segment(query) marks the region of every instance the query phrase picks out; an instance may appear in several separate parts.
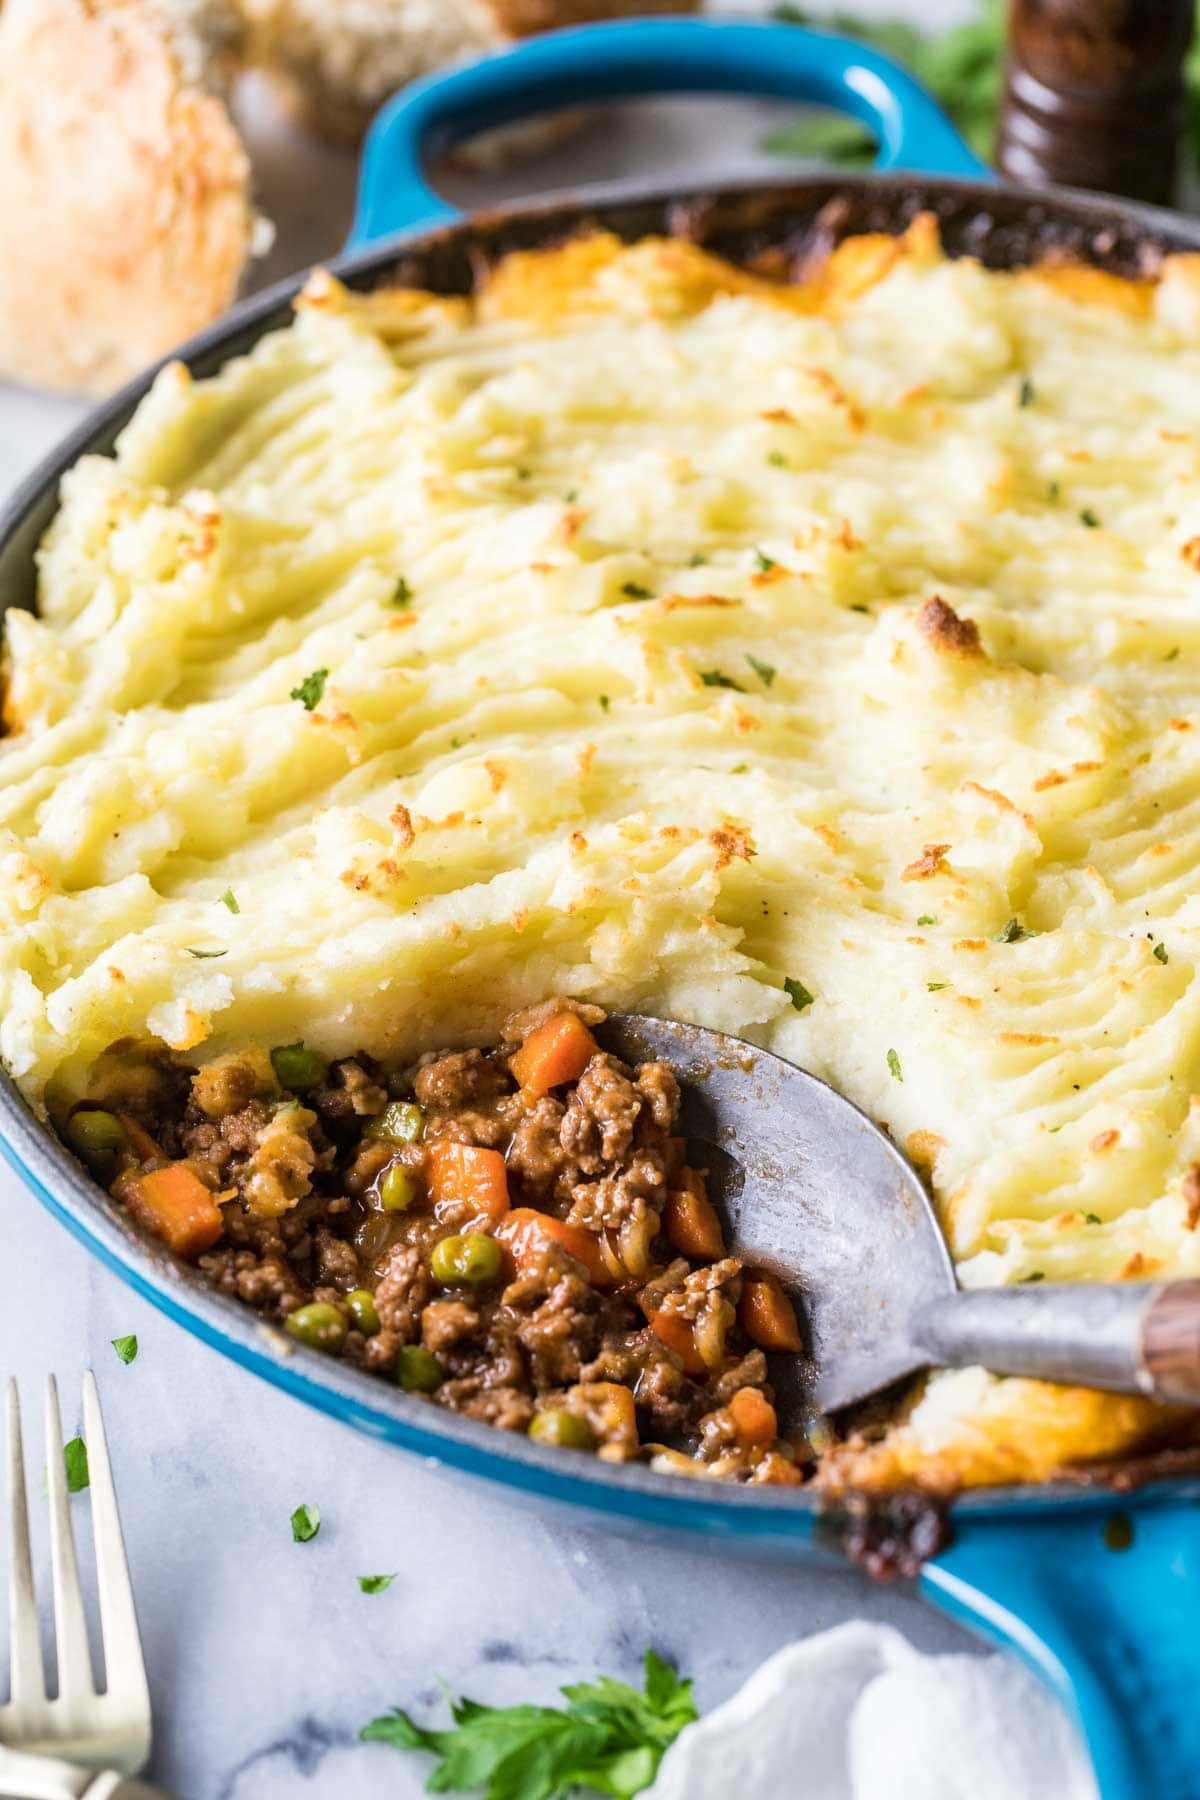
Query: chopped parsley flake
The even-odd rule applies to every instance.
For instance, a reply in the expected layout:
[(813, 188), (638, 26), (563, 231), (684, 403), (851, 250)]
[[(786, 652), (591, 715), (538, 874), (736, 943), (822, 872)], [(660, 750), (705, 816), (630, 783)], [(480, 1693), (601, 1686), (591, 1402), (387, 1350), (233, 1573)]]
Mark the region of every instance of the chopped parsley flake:
[(1025, 375), (1021, 380), (1018, 392), (1018, 403), (1021, 408), (1026, 408), (1032, 405), (1036, 397), (1035, 387), (1031, 378)]
[(138, 1353), (138, 1340), (136, 1335), (132, 1334), (115, 1338), (111, 1342), (116, 1353), (122, 1362), (126, 1364), (132, 1363)]
[(197, 959), (214, 959), (222, 957), (227, 953), (227, 949), (209, 950), (191, 947), (186, 947), (190, 955)]
[(1040, 1282), (1045, 1279), (1044, 1272), (1039, 1270), (1031, 1272), (1023, 1278), (1023, 1281), (1028, 1284)]
[(464, 740), (458, 736), (453, 736), (450, 741), (451, 748), (456, 749), (461, 748)]
[(916, 924), (920, 927), (934, 926), (938, 923), (937, 919), (934, 915), (922, 914), (917, 917)]
[(1052, 501), (1056, 501), (1060, 498), (1061, 492), (1060, 483), (1056, 480), (1051, 480), (1047, 485), (1047, 497)]
[(397, 579), (391, 598), (392, 607), (399, 610), (405, 609), (411, 605), (413, 598), (413, 591), (405, 577), (401, 575)]
[(940, 991), (950, 984), (943, 981), (927, 982), (927, 991), (932, 992)]
[(87, 1450), (84, 1440), (80, 1437), (76, 1436), (65, 1444), (63, 1449), (67, 1489), (71, 1494), (81, 1491), (89, 1486), (90, 1478)]
[(1018, 918), (1014, 916), (1008, 920), (996, 938), (999, 943), (1011, 944), (1039, 934), (1035, 931), (1022, 925)]
[(611, 703), (610, 697), (606, 694), (602, 694), (598, 697), (601, 709), (606, 713), (609, 711)]
[(758, 659), (752, 655), (748, 654), (746, 659), (753, 672), (759, 677), (765, 688), (770, 688), (776, 676), (777, 671), (774, 667)]
[(866, 604), (862, 603), (852, 603), (849, 608), (853, 612), (869, 616), (870, 610)]
[(631, 580), (622, 584), (621, 593), (632, 599), (642, 601), (652, 599), (654, 595), (652, 590)]
[(376, 1594), (387, 1590), (396, 1577), (392, 1574), (362, 1575), (357, 1577), (358, 1585), (364, 1594)]
[(766, 573), (777, 567), (776, 561), (760, 549), (756, 548), (754, 553), (756, 566), (759, 572)]
[(739, 774), (747, 772), (749, 765), (744, 762), (733, 766), (730, 772), (733, 774)]
[(735, 681), (720, 671), (714, 669), (699, 672), (702, 683), (708, 687), (724, 688), (740, 692), (745, 692), (743, 688)]
[(1169, 962), (1169, 957), (1165, 945), (1161, 942), (1154, 944), (1152, 953), (1157, 960), (1164, 965)]
[(308, 1542), (316, 1536), (320, 1528), (321, 1514), (319, 1506), (303, 1502), (291, 1514), (290, 1522), (294, 1541), (300, 1543)]
[(1180, 651), (1180, 646), (1175, 646), (1162, 658), (1166, 662), (1171, 662), (1178, 658)]
[(777, 450), (773, 450), (768, 453), (766, 460), (770, 466), (786, 468), (788, 466), (787, 459), (783, 452)]
[(1083, 525), (1090, 529), (1099, 528), (1101, 521), (1093, 509), (1084, 507), (1080, 512), (1079, 516)]
[(703, 566), (708, 563), (709, 559), (708, 555), (701, 551), (696, 551), (689, 557), (689, 567), (696, 567)]
[(797, 979), (788, 977), (784, 981), (783, 986), (794, 1008), (798, 1011), (803, 1011), (813, 1003), (815, 997), (805, 986), (802, 982)]
[(290, 698), (301, 701), (307, 713), (313, 711), (322, 698), (329, 672), (327, 668), (322, 667), (313, 671), (296, 687), (290, 691)]
[(892, 1048), (887, 1051), (886, 1058), (887, 1066), (891, 1075), (897, 1080), (902, 1082), (904, 1078), (902, 1072), (900, 1058), (896, 1050)]
[(240, 913), (240, 906), (231, 888), (227, 888), (221, 897), (221, 903), (224, 904), (231, 913), (236, 914)]
[(1102, 1223), (1101, 1216), (1089, 1211), (1084, 1213), (1084, 1221), (1089, 1224), (1098, 1225)]
[(576, 487), (567, 490), (564, 496), (565, 503), (569, 505), (575, 503), (579, 497), (579, 491)]

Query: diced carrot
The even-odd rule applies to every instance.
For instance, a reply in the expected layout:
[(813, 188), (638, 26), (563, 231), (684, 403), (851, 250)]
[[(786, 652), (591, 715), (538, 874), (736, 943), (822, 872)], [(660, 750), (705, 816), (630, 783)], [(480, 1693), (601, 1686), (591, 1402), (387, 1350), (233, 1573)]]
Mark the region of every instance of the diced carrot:
[(460, 1224), (468, 1213), (483, 1222), (495, 1224), (508, 1213), (510, 1205), (504, 1159), (498, 1151), (440, 1139), (430, 1145), (425, 1156), (429, 1191), (436, 1215), (441, 1218), (448, 1214), (460, 1215), (453, 1221)]
[(567, 1398), (573, 1410), (581, 1412), (603, 1444), (630, 1450), (636, 1448), (638, 1441), (635, 1396), (627, 1385), (610, 1382), (577, 1384), (569, 1390)]
[(192, 1259), (213, 1245), (223, 1232), (223, 1218), (214, 1196), (186, 1162), (176, 1162), (128, 1180), (122, 1185), (122, 1192), (131, 1211), (142, 1225), (164, 1241), (174, 1254), (184, 1259)]
[(576, 1014), (564, 1011), (554, 1015), (532, 1031), (521, 1047), (511, 1058), (510, 1067), (521, 1088), (531, 1096), (542, 1097), (552, 1088), (576, 1080), (598, 1048), (592, 1034)]
[(678, 1185), (667, 1194), (662, 1217), (663, 1228), (671, 1246), (682, 1254), (695, 1259), (714, 1261), (726, 1255), (720, 1218), (705, 1192), (703, 1178), (697, 1171), (686, 1169), (681, 1172)]
[(521, 1269), (538, 1255), (548, 1241), (556, 1243), (584, 1266), (594, 1285), (607, 1288), (613, 1283), (599, 1242), (594, 1234), (531, 1208), (512, 1209), (496, 1227), (494, 1235), (508, 1250), (516, 1267)]
[(778, 1452), (772, 1451), (756, 1466), (755, 1478), (757, 1482), (769, 1485), (787, 1485), (796, 1486), (803, 1485), (805, 1478), (801, 1470), (790, 1460)]
[(165, 1158), (165, 1153), (161, 1147), (145, 1129), (138, 1120), (128, 1113), (118, 1112), (116, 1116), (124, 1129), (132, 1148), (141, 1162)]
[(764, 1273), (745, 1275), (738, 1313), (739, 1323), (753, 1343), (765, 1350), (799, 1352), (803, 1345), (793, 1306), (775, 1277)]
[(702, 1376), (708, 1372), (696, 1344), (692, 1326), (677, 1313), (661, 1311), (651, 1316), (649, 1322), (651, 1330), (659, 1340), (679, 1356), (684, 1372), (692, 1376)]
[(774, 1407), (759, 1390), (747, 1387), (737, 1391), (728, 1404), (739, 1443), (747, 1448), (772, 1442), (778, 1435), (777, 1417)]

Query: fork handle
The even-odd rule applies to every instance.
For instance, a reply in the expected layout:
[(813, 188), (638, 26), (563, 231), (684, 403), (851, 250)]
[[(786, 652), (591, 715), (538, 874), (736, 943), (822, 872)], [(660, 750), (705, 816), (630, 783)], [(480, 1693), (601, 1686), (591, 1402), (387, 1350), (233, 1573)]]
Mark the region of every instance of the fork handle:
[(0, 1800), (171, 1800), (165, 1791), (115, 1771), (96, 1772), (59, 1759), (0, 1750)]

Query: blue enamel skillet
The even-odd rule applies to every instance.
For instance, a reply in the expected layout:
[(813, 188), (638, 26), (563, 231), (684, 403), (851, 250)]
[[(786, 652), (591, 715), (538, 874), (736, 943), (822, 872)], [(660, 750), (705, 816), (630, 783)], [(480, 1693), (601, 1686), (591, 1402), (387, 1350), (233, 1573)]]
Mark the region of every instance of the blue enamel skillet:
[[(553, 241), (589, 222), (631, 239), (648, 232), (684, 232), (734, 261), (770, 255), (782, 269), (799, 267), (850, 232), (902, 230), (918, 210), (936, 214), (947, 250), (1010, 268), (1062, 251), (1124, 274), (1142, 271), (1164, 250), (1200, 248), (1200, 225), (1167, 212), (1076, 194), (1031, 195), (993, 181), (924, 92), (890, 60), (840, 37), (762, 23), (654, 19), (557, 33), (413, 87), (381, 113), (366, 147), (355, 228), (337, 274), (357, 289), (407, 280), (443, 292), (469, 292), (480, 260)], [(918, 1584), (928, 1599), (1021, 1655), (1068, 1705), (1086, 1735), (1104, 1800), (1200, 1800), (1200, 1472), (1170, 1458), (1091, 1481), (967, 1494), (952, 1508), (953, 1543), (924, 1566)], [(0, 1150), (41, 1202), (110, 1268), (195, 1335), (308, 1404), (402, 1448), (554, 1506), (584, 1509), (620, 1531), (700, 1533), (729, 1551), (794, 1558), (828, 1556), (817, 1499), (805, 1491), (738, 1489), (570, 1456), (476, 1424), (265, 1332), (256, 1317), (139, 1236), (32, 1114), (7, 1078), (0, 1078)], [(462, 220), (426, 183), (424, 158), (457, 138), (546, 109), (626, 96), (680, 91), (757, 93), (817, 102), (853, 115), (871, 128), (881, 145), (877, 172), (680, 194), (624, 188)], [(22, 486), (0, 521), (0, 608), (34, 605), (33, 550), (56, 507), (59, 478), (85, 452), (106, 451), (148, 387), (151, 370), (96, 413)], [(195, 374), (206, 375), (286, 321), (298, 278), (244, 304), (181, 353)], [(1117, 1537), (1109, 1527), (1118, 1507), (1132, 1526)]]

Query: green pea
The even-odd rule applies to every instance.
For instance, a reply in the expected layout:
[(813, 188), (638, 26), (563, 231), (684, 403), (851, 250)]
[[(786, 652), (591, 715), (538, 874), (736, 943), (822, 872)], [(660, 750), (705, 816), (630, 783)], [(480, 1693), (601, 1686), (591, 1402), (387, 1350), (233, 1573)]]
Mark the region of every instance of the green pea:
[(563, 1407), (537, 1412), (528, 1428), (528, 1435), (537, 1442), (562, 1448), (590, 1452), (595, 1446), (594, 1434), (586, 1419)]
[(319, 1085), (324, 1079), (327, 1072), (327, 1063), (318, 1053), (298, 1042), (292, 1045), (278, 1046), (270, 1050), (270, 1058), (275, 1075), (281, 1086), (291, 1091), (305, 1091)]
[(403, 1212), (412, 1205), (417, 1195), (417, 1188), (413, 1176), (400, 1164), (391, 1164), (380, 1179), (378, 1190), (380, 1204), (384, 1211)]
[(501, 1273), (502, 1259), (499, 1245), (489, 1235), (474, 1231), (441, 1239), (434, 1247), (431, 1257), (431, 1269), (436, 1280), (443, 1286), (465, 1285), (471, 1287), (481, 1287), (495, 1281)]
[(420, 1346), (403, 1346), (398, 1352), (395, 1370), (397, 1382), (404, 1391), (431, 1393), (439, 1386), (445, 1377), (445, 1371), (435, 1354)]
[(72, 1114), (64, 1126), (64, 1135), (69, 1145), (95, 1175), (107, 1177), (114, 1171), (118, 1155), (129, 1146), (127, 1135), (119, 1120), (110, 1112), (99, 1109), (82, 1109)]
[(310, 1302), (289, 1314), (285, 1321), (285, 1328), (292, 1337), (309, 1346), (332, 1352), (339, 1350), (345, 1341), (348, 1329), (345, 1317), (337, 1307), (328, 1302)]
[(424, 1116), (420, 1107), (414, 1102), (391, 1102), (384, 1111), (369, 1122), (364, 1131), (365, 1137), (401, 1142), (414, 1142), (420, 1139), (423, 1130)]
[(358, 1329), (366, 1336), (374, 1336), (381, 1328), (381, 1323), (373, 1294), (368, 1290), (359, 1288), (346, 1295), (346, 1304)]

